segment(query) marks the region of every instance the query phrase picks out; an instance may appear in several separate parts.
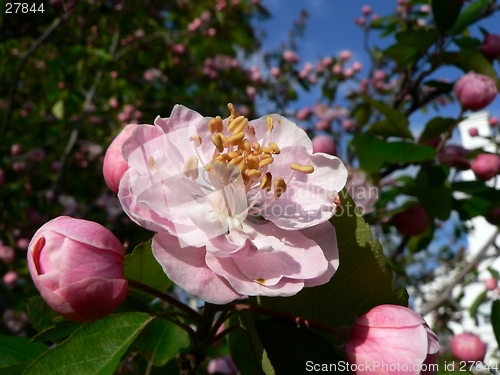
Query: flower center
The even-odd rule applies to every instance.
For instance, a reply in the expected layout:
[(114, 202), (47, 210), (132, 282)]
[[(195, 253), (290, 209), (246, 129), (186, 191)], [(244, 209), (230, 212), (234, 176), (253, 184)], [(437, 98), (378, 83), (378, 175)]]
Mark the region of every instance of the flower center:
[[(208, 129), (211, 134), (211, 141), (215, 148), (210, 162), (205, 165), (198, 149), (203, 141), (200, 136), (194, 135), (189, 138), (195, 149), (196, 154), (189, 157), (186, 161), (184, 167), (184, 175), (190, 178), (197, 179), (199, 175), (198, 166), (199, 161), (208, 173), (207, 183), (220, 190), (241, 178), (248, 200), (248, 206), (244, 213), (258, 215), (274, 201), (279, 199), (287, 190), (287, 185), (291, 180), (296, 172), (309, 174), (314, 171), (314, 167), (310, 165), (301, 165), (297, 163), (289, 164), (292, 171), (286, 182), (282, 177), (277, 176), (273, 178), (272, 174), (268, 170), (269, 166), (281, 152), (280, 148), (275, 142), (269, 141), (274, 127), (274, 122), (271, 116), (267, 115), (267, 130), (261, 142), (256, 140), (251, 143), (248, 138), (255, 138), (255, 129), (249, 124), (249, 120), (244, 116), (240, 115), (232, 103), (228, 103), (230, 115), (225, 125), (220, 115), (208, 121)], [(239, 216), (243, 213), (232, 212), (230, 206), (226, 204), (229, 215)]]

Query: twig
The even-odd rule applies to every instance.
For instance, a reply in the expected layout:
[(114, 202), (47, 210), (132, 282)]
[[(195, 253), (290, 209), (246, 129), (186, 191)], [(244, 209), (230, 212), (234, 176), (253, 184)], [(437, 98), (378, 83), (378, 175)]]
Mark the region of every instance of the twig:
[(455, 286), (459, 284), (468, 272), (481, 260), (488, 250), (492, 244), (494, 244), (499, 232), (497, 228), (492, 236), (488, 240), (483, 247), (476, 255), (455, 277), (452, 281), (446, 288), (443, 292), (442, 292), (432, 301), (423, 306), (420, 310), (420, 314), (424, 316), (441, 305), (443, 303), (448, 300)]
[(20, 75), (28, 59), (55, 30), (59, 26), (70, 18), (71, 13), (66, 13), (61, 16), (55, 19), (52, 23), (44, 32), (31, 46), (22, 59), (18, 67), (14, 76), (13, 82), (9, 96), (9, 102), (8, 100), (7, 110), (4, 117), (4, 122), (0, 131), (0, 135), (4, 134), (7, 128), (10, 118), (12, 114), (15, 96), (20, 78)]
[(189, 317), (195, 321), (200, 322), (201, 318), (200, 314), (183, 303), (175, 298), (171, 296), (166, 293), (159, 291), (144, 284), (134, 280), (128, 280), (129, 287), (135, 288), (136, 289), (141, 290), (158, 298), (176, 307), (187, 314)]

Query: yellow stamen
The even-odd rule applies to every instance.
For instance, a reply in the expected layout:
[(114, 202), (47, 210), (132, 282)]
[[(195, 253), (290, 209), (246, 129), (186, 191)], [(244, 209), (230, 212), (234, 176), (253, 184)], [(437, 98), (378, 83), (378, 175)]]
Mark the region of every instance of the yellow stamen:
[(195, 147), (199, 147), (202, 143), (202, 138), (198, 135), (193, 135), (189, 137), (189, 141), (192, 141), (194, 143)]
[(263, 151), (262, 150), (261, 148), (257, 149), (256, 149), (252, 151), (252, 154), (256, 156), (261, 155)]
[(248, 119), (243, 116), (240, 116), (236, 118), (228, 125), (228, 131), (231, 132), (238, 133), (243, 131), (247, 125), (248, 123)]
[(238, 133), (235, 133), (230, 137), (227, 139), (230, 145), (237, 145), (242, 141), (245, 136), (246, 135), (242, 132)]
[(256, 150), (259, 150), (261, 147), (259, 143), (258, 142), (254, 142), (252, 145), (252, 148)]
[(151, 156), (149, 156), (148, 161), (148, 165), (154, 172), (158, 172), (157, 164), (156, 163), (153, 157)]
[(297, 171), (304, 173), (309, 174), (314, 172), (314, 167), (309, 165), (302, 165), (294, 163), (293, 162), (290, 166), (291, 169)]
[(271, 164), (274, 160), (271, 156), (270, 158), (268, 158), (264, 159), (259, 162), (259, 169), (260, 169), (267, 165)]
[(266, 280), (262, 278), (257, 278), (259, 279), (255, 279), (255, 283), (256, 282), (260, 284), (265, 285)]
[(231, 115), (234, 119), (235, 118), (239, 117), (239, 113), (238, 112), (232, 103), (228, 103), (228, 105), (227, 106), (231, 113)]
[(246, 159), (248, 168), (253, 169), (258, 169), (259, 163), (260, 160), (255, 156), (253, 155), (249, 155)]
[(278, 154), (280, 154), (280, 149), (276, 143), (272, 142), (270, 142), (269, 145), (270, 147), (273, 151), (273, 153)]
[(274, 184), (274, 197), (275, 199), (279, 199), (283, 193), (285, 193), (287, 189), (287, 186), (283, 178), (279, 177), (275, 179)]
[(269, 159), (267, 158), (272, 158), (272, 156), (268, 153), (264, 153), (260, 156), (260, 160)]
[(265, 189), (266, 191), (270, 191), (272, 187), (272, 176), (270, 172), (267, 172), (261, 181), (260, 189)]
[(243, 156), (239, 156), (235, 158), (230, 161), (229, 164), (237, 165), (243, 160)]
[(221, 152), (225, 149), (224, 148), (223, 143), (220, 134), (223, 134), (221, 133), (215, 133), (217, 134), (213, 134), (211, 138), (213, 143), (220, 153)]
[(253, 176), (260, 177), (262, 172), (256, 169), (248, 169), (244, 171), (244, 174), (249, 177), (255, 177)]
[(220, 133), (216, 133), (220, 136), (222, 143), (222, 144), (225, 148), (229, 147), (229, 143), (227, 138), (223, 133), (219, 132)]

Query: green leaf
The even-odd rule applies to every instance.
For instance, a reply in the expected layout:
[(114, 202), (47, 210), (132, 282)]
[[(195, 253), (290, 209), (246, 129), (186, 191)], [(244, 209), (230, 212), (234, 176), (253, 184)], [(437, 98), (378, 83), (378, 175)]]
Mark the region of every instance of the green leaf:
[(442, 57), (443, 63), (450, 64), (456, 66), (461, 69), (466, 73), (472, 70), (473, 71), (488, 76), (494, 80), (498, 88), (499, 82), (497, 74), (495, 70), (491, 64), (482, 53), (472, 50), (465, 50), (458, 52), (451, 52), (445, 53)]
[(61, 120), (63, 119), (64, 115), (64, 101), (61, 99), (54, 104), (51, 110), (52, 113), (56, 119)]
[(416, 187), (417, 196), (420, 202), (430, 216), (435, 217), (441, 220), (447, 220), (451, 214), (452, 204), (452, 191), (447, 184), (448, 169), (444, 166), (430, 166), (424, 165), (421, 168), (416, 177)]
[(156, 318), (156, 319), (152, 321), (138, 343), (137, 347), (143, 356), (155, 366), (162, 366), (177, 355), (181, 349), (189, 346), (190, 342), (187, 332), (172, 322), (165, 319)]
[(52, 326), (39, 332), (38, 334), (33, 337), (33, 341), (51, 341), (58, 342), (72, 335), (75, 331), (81, 327), (81, 323), (73, 322), (65, 319), (61, 317), (61, 318), (55, 320), (54, 326)]
[(409, 46), (417, 49), (421, 54), (425, 54), (431, 45), (436, 41), (438, 36), (437, 32), (433, 29), (418, 29), (414, 30), (406, 30), (396, 33), (396, 40), (398, 41), (398, 45), (406, 47)]
[(132, 253), (125, 256), (124, 265), (126, 278), (140, 282), (158, 290), (164, 291), (170, 287), (172, 283), (163, 271), (161, 267), (154, 257), (151, 250), (152, 238), (148, 241), (140, 244), (134, 249)]
[(372, 112), (371, 110), (371, 106), (367, 103), (361, 103), (354, 108), (352, 112), (352, 116), (356, 121), (356, 122), (360, 127), (364, 125), (368, 122)]
[(459, 38), (454, 38), (453, 41), (456, 45), (462, 49), (470, 49), (474, 50), (478, 48), (481, 44), (481, 42), (479, 39), (470, 37), (463, 37)]
[(433, 221), (431, 221), (431, 225), (429, 225), (423, 233), (417, 236), (411, 236), (407, 244), (406, 245), (411, 252), (414, 253), (428, 248), (429, 244), (434, 240), (434, 236), (435, 226)]
[(403, 45), (397, 43), (387, 48), (384, 52), (384, 55), (394, 60), (400, 65), (404, 66), (412, 63), (418, 58), (419, 54), (419, 50), (416, 48), (411, 46)]
[(309, 374), (314, 370), (314, 364), (328, 364), (328, 373), (339, 373), (341, 372), (337, 365), (341, 366), (343, 358), (339, 357), (335, 352), (328, 341), (315, 332), (303, 326), (298, 327), (294, 324), (286, 321), (275, 319), (268, 319), (256, 322), (256, 328), (259, 336), (277, 373), (284, 374), (304, 375)]
[(27, 300), (27, 309), (28, 315), (33, 326), (39, 332), (44, 330), (50, 327), (55, 326), (53, 320), (60, 315), (53, 310), (45, 301), (41, 296), (36, 296)]
[(457, 20), (453, 26), (449, 31), (449, 34), (455, 35), (460, 33), (472, 23), (476, 21), (488, 4), (490, 0), (478, 0), (473, 2), (462, 12), (461, 12)]
[(452, 129), (456, 121), (452, 118), (435, 117), (428, 122), (425, 126), (424, 130), (421, 135), (419, 142), (424, 143), (431, 140)]
[(443, 34), (453, 26), (457, 20), (460, 14), (461, 7), (463, 2), (460, 0), (431, 0), (431, 4), (433, 16), (438, 30)]
[(475, 318), (477, 311), (478, 308), (481, 304), (485, 300), (487, 292), (485, 289), (484, 291), (479, 294), (473, 302), (469, 308), (469, 313), (472, 318)]
[(21, 374), (31, 361), (38, 357), (48, 350), (47, 346), (41, 343), (30, 343), (30, 338), (24, 337), (16, 337), (0, 335), (0, 373), (4, 375), (17, 374)]
[(493, 277), (497, 280), (499, 280), (500, 278), (500, 273), (496, 270), (490, 267), (487, 268), (490, 273), (492, 276)]
[(491, 318), (491, 322), (496, 339), (497, 342), (500, 347), (500, 300), (496, 300), (492, 302)]
[(304, 289), (294, 296), (285, 298), (278, 298), (260, 297), (259, 301), (262, 306), (335, 327), (346, 325), (352, 325), (355, 315), (360, 316), (375, 306), (385, 303), (396, 304), (407, 306), (407, 292), (399, 290), (392, 290), (392, 272), (386, 265), (386, 261), (380, 244), (377, 240), (372, 238), (370, 227), (365, 222), (359, 210), (344, 189), (341, 195), (341, 205), (337, 210), (337, 214), (330, 220), (336, 231), (339, 252), (340, 266), (330, 281), (326, 284)]
[(413, 163), (420, 162), (431, 159), (435, 156), (435, 151), (432, 147), (423, 145), (416, 145), (412, 143), (402, 142), (386, 142), (379, 139), (375, 138), (369, 134), (364, 134), (354, 137), (351, 142), (357, 153), (361, 168), (367, 172), (377, 172), (387, 163)]
[(238, 314), (234, 314), (230, 317), (229, 322), (230, 326), (236, 325), (240, 327), (231, 331), (227, 336), (231, 355), (241, 375), (273, 375), (272, 367), (267, 356), (256, 332), (251, 312), (243, 310), (238, 312)]
[(383, 136), (392, 136), (413, 139), (413, 135), (408, 128), (409, 122), (406, 116), (401, 112), (388, 106), (384, 103), (373, 99), (368, 96), (363, 94), (362, 97), (365, 102), (375, 107), (384, 115), (386, 120), (383, 124), (379, 125), (376, 124), (368, 130), (372, 133), (379, 134)]
[(123, 355), (136, 338), (153, 318), (149, 314), (141, 313), (127, 313), (111, 315), (105, 318), (83, 326), (68, 339), (57, 347), (46, 352), (35, 360), (22, 375), (65, 375), (69, 374), (76, 375), (104, 375), (113, 374)]

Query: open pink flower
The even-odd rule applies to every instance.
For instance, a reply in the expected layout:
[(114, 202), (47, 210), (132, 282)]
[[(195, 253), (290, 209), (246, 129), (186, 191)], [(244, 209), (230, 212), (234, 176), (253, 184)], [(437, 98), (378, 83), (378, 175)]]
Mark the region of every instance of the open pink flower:
[(310, 140), (304, 131), (283, 117), (273, 114), (250, 122), (230, 105), (231, 115), (228, 119), (208, 118), (177, 104), (169, 118), (156, 118), (154, 125), (139, 125), (123, 146), (123, 155), (130, 167), (121, 180), (118, 196), (126, 213), (138, 224), (157, 233), (153, 241), (153, 253), (169, 277), (188, 292), (209, 302), (223, 304), (248, 295), (285, 296), (294, 295), (304, 287), (327, 283), (338, 267), (338, 252), (334, 227), (328, 222), (334, 213), (338, 202), (338, 193), (346, 184), (347, 170), (337, 157), (321, 153), (313, 154)]
[[(394, 305), (380, 305), (373, 308), (358, 319), (354, 325), (351, 337), (346, 348), (346, 357), (351, 365), (359, 365), (357, 373), (393, 375), (400, 374), (410, 375), (430, 374), (432, 368), (427, 365), (436, 363), (439, 349), (439, 345), (436, 336), (420, 315), (405, 307)], [(360, 367), (367, 364), (371, 364), (371, 368)]]

